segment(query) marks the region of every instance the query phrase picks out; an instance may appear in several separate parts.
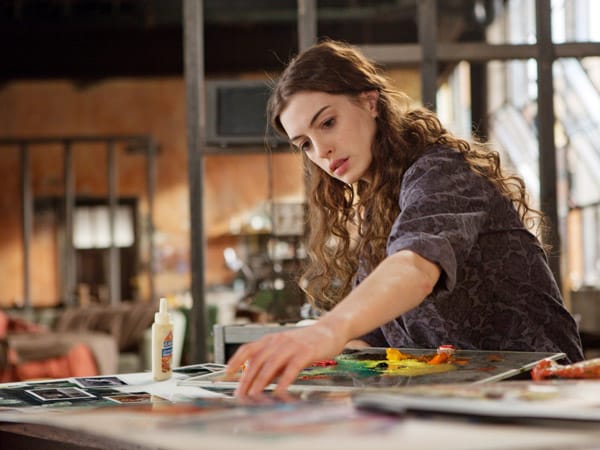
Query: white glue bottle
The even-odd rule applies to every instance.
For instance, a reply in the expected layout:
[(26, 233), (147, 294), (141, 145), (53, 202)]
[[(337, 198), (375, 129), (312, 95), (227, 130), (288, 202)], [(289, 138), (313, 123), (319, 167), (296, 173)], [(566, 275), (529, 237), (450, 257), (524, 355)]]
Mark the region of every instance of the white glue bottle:
[(152, 326), (152, 373), (154, 380), (158, 381), (165, 380), (171, 377), (172, 373), (173, 339), (173, 323), (167, 308), (167, 298), (160, 298), (159, 310), (155, 315), (155, 321)]

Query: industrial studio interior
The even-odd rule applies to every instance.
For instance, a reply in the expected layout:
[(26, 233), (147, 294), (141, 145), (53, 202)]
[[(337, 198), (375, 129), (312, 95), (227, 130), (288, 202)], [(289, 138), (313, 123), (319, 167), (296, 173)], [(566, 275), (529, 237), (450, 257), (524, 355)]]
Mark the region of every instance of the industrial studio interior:
[[(417, 389), (427, 384), (447, 397), (441, 386), (462, 386), (449, 395), (456, 400), (474, 385), (497, 391), (469, 393), (470, 397), (520, 398), (539, 398), (551, 388), (563, 396), (561, 378), (600, 378), (600, 32), (596, 26), (600, 3), (592, 0), (11, 0), (0, 3), (0, 207), (0, 442), (8, 448), (90, 449), (283, 448), (366, 447), (396, 440), (399, 448), (568, 448), (596, 448), (600, 385), (568, 383), (569, 394), (548, 405), (489, 410), (456, 403), (440, 405)], [(347, 42), (380, 68), (395, 87), (409, 96), (411, 108), (426, 107), (459, 139), (483, 141), (499, 153), (503, 166), (523, 179), (532, 209), (542, 212), (545, 227), (537, 236), (547, 247), (547, 263), (577, 329), (586, 365), (564, 373), (577, 363), (545, 349), (484, 355), (490, 348), (428, 348), (403, 348), (399, 360), (391, 347), (382, 352), (386, 372), (370, 372), (368, 384), (362, 375), (332, 375), (328, 363), (346, 371), (357, 361), (372, 362), (376, 354), (346, 353), (318, 365), (319, 377), (333, 379), (303, 386), (302, 375), (289, 389), (294, 401), (282, 401), (268, 390), (267, 400), (240, 402), (234, 393), (240, 381), (223, 378), (227, 361), (244, 344), (320, 320), (300, 278), (309, 263), (308, 239), (316, 217), (310, 211), (307, 158), (267, 124), (267, 104), (273, 88), (291, 58), (325, 40)], [(154, 377), (159, 299), (169, 308), (169, 370), (164, 379)], [(532, 388), (542, 359), (557, 370)], [(447, 355), (434, 375), (432, 371), (432, 355)], [(416, 364), (391, 367), (406, 356)]]

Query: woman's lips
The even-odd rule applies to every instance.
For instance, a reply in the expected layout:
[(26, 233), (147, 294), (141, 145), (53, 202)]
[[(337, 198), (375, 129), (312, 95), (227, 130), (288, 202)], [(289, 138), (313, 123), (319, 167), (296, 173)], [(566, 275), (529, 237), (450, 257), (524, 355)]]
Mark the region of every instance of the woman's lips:
[(349, 158), (341, 158), (343, 159), (338, 159), (333, 161), (330, 165), (329, 168), (331, 174), (333, 174), (337, 176), (341, 176), (347, 171), (348, 167), (348, 162)]

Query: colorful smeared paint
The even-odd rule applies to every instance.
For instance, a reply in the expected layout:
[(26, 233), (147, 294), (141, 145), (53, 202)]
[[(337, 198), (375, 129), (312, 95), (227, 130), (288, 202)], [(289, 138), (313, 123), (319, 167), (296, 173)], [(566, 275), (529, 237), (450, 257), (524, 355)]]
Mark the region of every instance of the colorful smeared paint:
[(559, 378), (600, 379), (600, 357), (566, 365), (562, 365), (550, 360), (542, 360), (532, 369), (531, 374), (533, 380), (536, 381), (542, 380), (548, 378)]
[[(317, 361), (300, 373), (298, 380), (308, 380), (321, 379), (339, 374), (351, 373), (358, 378), (363, 378), (375, 376), (390, 376), (395, 377), (399, 376), (410, 377), (447, 372), (458, 369), (453, 360), (454, 349), (449, 346), (445, 346), (435, 353), (417, 356), (403, 352), (395, 348), (386, 348), (385, 360), (382, 354), (368, 354), (358, 359), (352, 355), (341, 354), (333, 360)], [(462, 366), (466, 361), (461, 360)]]
[[(535, 364), (544, 359), (551, 361), (564, 357), (563, 353), (536, 352), (499, 351), (456, 349), (450, 346), (441, 346), (437, 349), (395, 348), (371, 348), (347, 349), (335, 358), (316, 362), (302, 371), (294, 384), (294, 388), (312, 390), (343, 390), (381, 387), (392, 388), (410, 385), (424, 385), (453, 383), (498, 381), (519, 375), (530, 370)], [(217, 387), (218, 384), (223, 383), (219, 388), (232, 388), (241, 375), (241, 371), (224, 379), (224, 371), (199, 376), (193, 382), (201, 386)], [(588, 364), (586, 368), (591, 369)]]

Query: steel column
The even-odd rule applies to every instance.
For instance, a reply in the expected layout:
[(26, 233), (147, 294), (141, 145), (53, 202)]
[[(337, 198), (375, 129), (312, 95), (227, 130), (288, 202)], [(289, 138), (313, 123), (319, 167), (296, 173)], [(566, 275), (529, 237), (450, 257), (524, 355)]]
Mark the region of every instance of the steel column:
[(33, 221), (33, 210), (31, 184), (31, 177), (29, 165), (29, 149), (26, 143), (20, 145), (21, 155), (21, 181), (22, 203), (22, 221), (23, 249), (23, 305), (27, 311), (31, 311), (32, 304), (31, 303), (30, 280), (31, 276), (30, 265), (30, 257), (31, 241)]
[(538, 91), (538, 133), (540, 192), (540, 202), (542, 211), (546, 218), (548, 227), (545, 240), (551, 247), (549, 258), (550, 267), (556, 278), (557, 283), (561, 286), (561, 266), (560, 259), (561, 243), (559, 229), (559, 219), (557, 201), (557, 170), (555, 136), (554, 132), (555, 118), (553, 96), (553, 76), (552, 69), (555, 56), (552, 42), (551, 15), (551, 7), (550, 0), (536, 0), (536, 31), (538, 52), (537, 59)]
[(155, 141), (150, 138), (147, 143), (147, 155), (146, 159), (147, 181), (148, 213), (148, 221), (147, 223), (149, 260), (148, 264), (150, 301), (155, 301), (156, 292), (155, 289), (155, 269), (154, 230), (154, 200), (156, 188), (156, 163), (157, 145)]
[(117, 192), (117, 175), (115, 142), (111, 140), (107, 144), (107, 179), (108, 191), (110, 243), (109, 250), (108, 278), (109, 282), (109, 303), (115, 306), (121, 302), (121, 287), (120, 258), (119, 249), (116, 244), (116, 217), (118, 205)]
[(193, 301), (191, 316), (191, 356), (194, 362), (202, 362), (207, 360), (207, 335), (205, 303), (205, 276), (204, 272), (205, 264), (205, 240), (203, 224), (203, 173), (204, 169), (203, 150), (205, 139), (205, 128), (206, 124), (204, 86), (205, 82), (204, 71), (204, 49), (203, 0), (184, 0), (183, 17), (184, 51), (184, 71), (186, 91), (187, 114), (188, 176), (189, 186), (190, 218), (191, 286), (191, 294)]
[(298, 42), (299, 50), (302, 51), (308, 48), (317, 42), (317, 11), (316, 0), (298, 0)]
[(434, 111), (436, 110), (437, 76), (438, 69), (437, 50), (437, 0), (420, 0), (418, 3), (418, 35), (419, 43), (422, 49), (421, 74), (421, 98), (423, 106)]
[(63, 142), (63, 174), (65, 195), (64, 198), (64, 224), (65, 222), (63, 253), (62, 290), (63, 301), (67, 305), (72, 307), (75, 303), (75, 297), (76, 265), (73, 241), (75, 198), (72, 142), (68, 140)]

